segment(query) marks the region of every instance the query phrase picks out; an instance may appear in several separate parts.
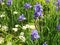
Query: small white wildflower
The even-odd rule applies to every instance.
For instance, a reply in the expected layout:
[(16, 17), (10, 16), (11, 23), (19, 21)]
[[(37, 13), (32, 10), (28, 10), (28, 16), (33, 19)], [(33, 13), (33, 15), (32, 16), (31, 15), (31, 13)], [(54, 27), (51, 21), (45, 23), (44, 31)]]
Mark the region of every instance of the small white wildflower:
[(26, 40), (24, 36), (19, 36), (19, 38), (22, 42), (26, 42), (24, 41)]
[(28, 27), (24, 26), (21, 28), (26, 30), (27, 28)]
[(2, 37), (0, 37), (0, 44), (4, 43), (4, 38)]
[(5, 3), (3, 1), (1, 5), (4, 5)]
[(30, 29), (35, 29), (35, 26), (34, 25), (30, 25)]
[(18, 23), (16, 26), (15, 24), (15, 27), (19, 27)]
[(1, 18), (6, 16), (3, 14), (1, 15), (0, 16)]
[(13, 14), (17, 14), (19, 12), (15, 11), (14, 10)]
[(18, 31), (18, 28), (13, 28), (11, 29), (15, 31), (15, 32)]
[(8, 29), (8, 28), (5, 24), (3, 27), (2, 25), (2, 30), (7, 31)]
[(26, 24), (26, 25), (22, 27), (22, 29), (33, 28), (35, 29), (35, 26), (33, 25)]
[(7, 45), (12, 45), (12, 42), (8, 42)]
[(30, 28), (30, 25), (28, 24), (25, 25), (27, 26), (25, 27)]
[(20, 35), (23, 36), (24, 36), (24, 32), (21, 32)]

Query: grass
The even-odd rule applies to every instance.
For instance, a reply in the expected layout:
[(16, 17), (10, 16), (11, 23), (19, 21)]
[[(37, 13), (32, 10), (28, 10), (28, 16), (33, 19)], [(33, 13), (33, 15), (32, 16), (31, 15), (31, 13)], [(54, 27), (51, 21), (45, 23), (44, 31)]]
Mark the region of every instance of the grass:
[[(48, 45), (60, 45), (60, 33), (56, 28), (56, 27), (59, 23), (58, 20), (60, 17), (60, 10), (56, 11), (56, 6), (52, 3), (54, 3), (54, 0), (52, 0), (48, 3), (47, 3), (43, 0), (14, 0), (12, 1), (12, 5), (11, 6), (7, 6), (6, 3), (7, 0), (6, 1), (4, 0), (4, 3), (6, 4), (2, 5), (0, 3), (0, 15), (3, 14), (6, 16), (1, 18), (0, 19), (0, 23), (3, 27), (3, 25), (7, 25), (8, 27), (8, 31), (4, 31), (1, 29), (2, 27), (0, 29), (0, 37), (3, 37), (4, 39), (4, 43), (0, 44), (3, 45), (7, 45), (8, 42), (12, 42), (12, 45), (44, 45), (42, 44), (46, 41)], [(33, 30), (29, 29), (23, 30), (22, 27), (23, 25), (30, 24), (35, 24), (34, 22), (36, 22), (36, 23), (36, 27), (39, 33), (40, 37), (38, 40), (32, 41), (31, 38), (31, 31)], [(37, 2), (38, 2), (42, 4), (43, 8), (43, 14), (44, 16), (42, 17), (45, 17), (38, 20), (34, 20), (34, 6), (36, 3)], [(20, 34), (20, 32), (24, 32), (25, 34), (24, 35), (26, 39), (26, 41), (25, 42), (21, 42), (21, 41), (18, 37)], [(21, 15), (19, 14), (24, 14), (27, 19), (26, 21), (19, 22), (18, 19), (18, 17)], [(24, 9), (24, 5), (26, 2), (30, 3), (33, 7), (31, 9), (27, 9), (29, 10)], [(11, 29), (14, 28), (17, 23), (19, 25), (18, 30), (19, 31), (15, 32)], [(17, 14), (13, 14), (14, 10), (15, 11), (19, 12)]]

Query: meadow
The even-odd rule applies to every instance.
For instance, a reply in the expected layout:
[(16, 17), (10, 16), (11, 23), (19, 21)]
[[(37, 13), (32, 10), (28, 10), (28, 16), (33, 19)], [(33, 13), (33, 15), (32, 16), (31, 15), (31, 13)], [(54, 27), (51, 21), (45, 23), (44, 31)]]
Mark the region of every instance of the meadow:
[(60, 45), (60, 0), (0, 0), (0, 45)]

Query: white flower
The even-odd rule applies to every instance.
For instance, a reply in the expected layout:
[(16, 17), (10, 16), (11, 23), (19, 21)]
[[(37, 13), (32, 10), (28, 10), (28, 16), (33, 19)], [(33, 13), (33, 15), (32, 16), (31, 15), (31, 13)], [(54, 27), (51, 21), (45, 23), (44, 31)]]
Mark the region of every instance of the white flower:
[(16, 26), (15, 24), (15, 27), (19, 27), (18, 23)]
[(12, 45), (12, 42), (8, 42), (7, 45)]
[(6, 16), (3, 14), (1, 15), (0, 16), (1, 18)]
[(22, 42), (26, 42), (24, 41), (26, 40), (24, 36), (19, 36), (19, 38)]
[(35, 25), (31, 25), (27, 24), (21, 28), (24, 29), (30, 28), (31, 29), (35, 29)]
[(13, 14), (17, 14), (19, 12), (15, 11), (14, 10)]
[(15, 31), (15, 32), (18, 31), (18, 28), (13, 28), (11, 29)]
[(4, 38), (2, 37), (0, 37), (0, 44), (4, 43)]
[(30, 28), (30, 25), (28, 24), (25, 25), (27, 26), (25, 27)]
[(35, 29), (35, 26), (34, 25), (30, 25), (30, 29)]
[(5, 3), (3, 1), (1, 5), (4, 5)]
[(9, 30), (8, 29), (8, 28), (5, 24), (4, 27), (3, 25), (1, 29), (5, 31)]
[(26, 30), (27, 28), (28, 27), (24, 26), (21, 28)]
[(24, 32), (21, 32), (20, 35), (23, 36), (24, 36)]
[(31, 27), (29, 26), (31, 25), (27, 24), (21, 28), (26, 30), (26, 29)]

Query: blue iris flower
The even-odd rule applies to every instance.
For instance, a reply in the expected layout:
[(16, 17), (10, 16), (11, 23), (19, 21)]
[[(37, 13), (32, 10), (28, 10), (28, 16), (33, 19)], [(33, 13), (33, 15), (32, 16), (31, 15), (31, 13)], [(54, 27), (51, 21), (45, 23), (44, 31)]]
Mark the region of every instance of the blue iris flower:
[(18, 20), (21, 21), (26, 20), (26, 17), (25, 19), (24, 14), (23, 14), (19, 16)]
[(32, 41), (33, 40), (40, 38), (39, 34), (38, 36), (38, 31), (36, 30), (32, 30), (31, 37)]

